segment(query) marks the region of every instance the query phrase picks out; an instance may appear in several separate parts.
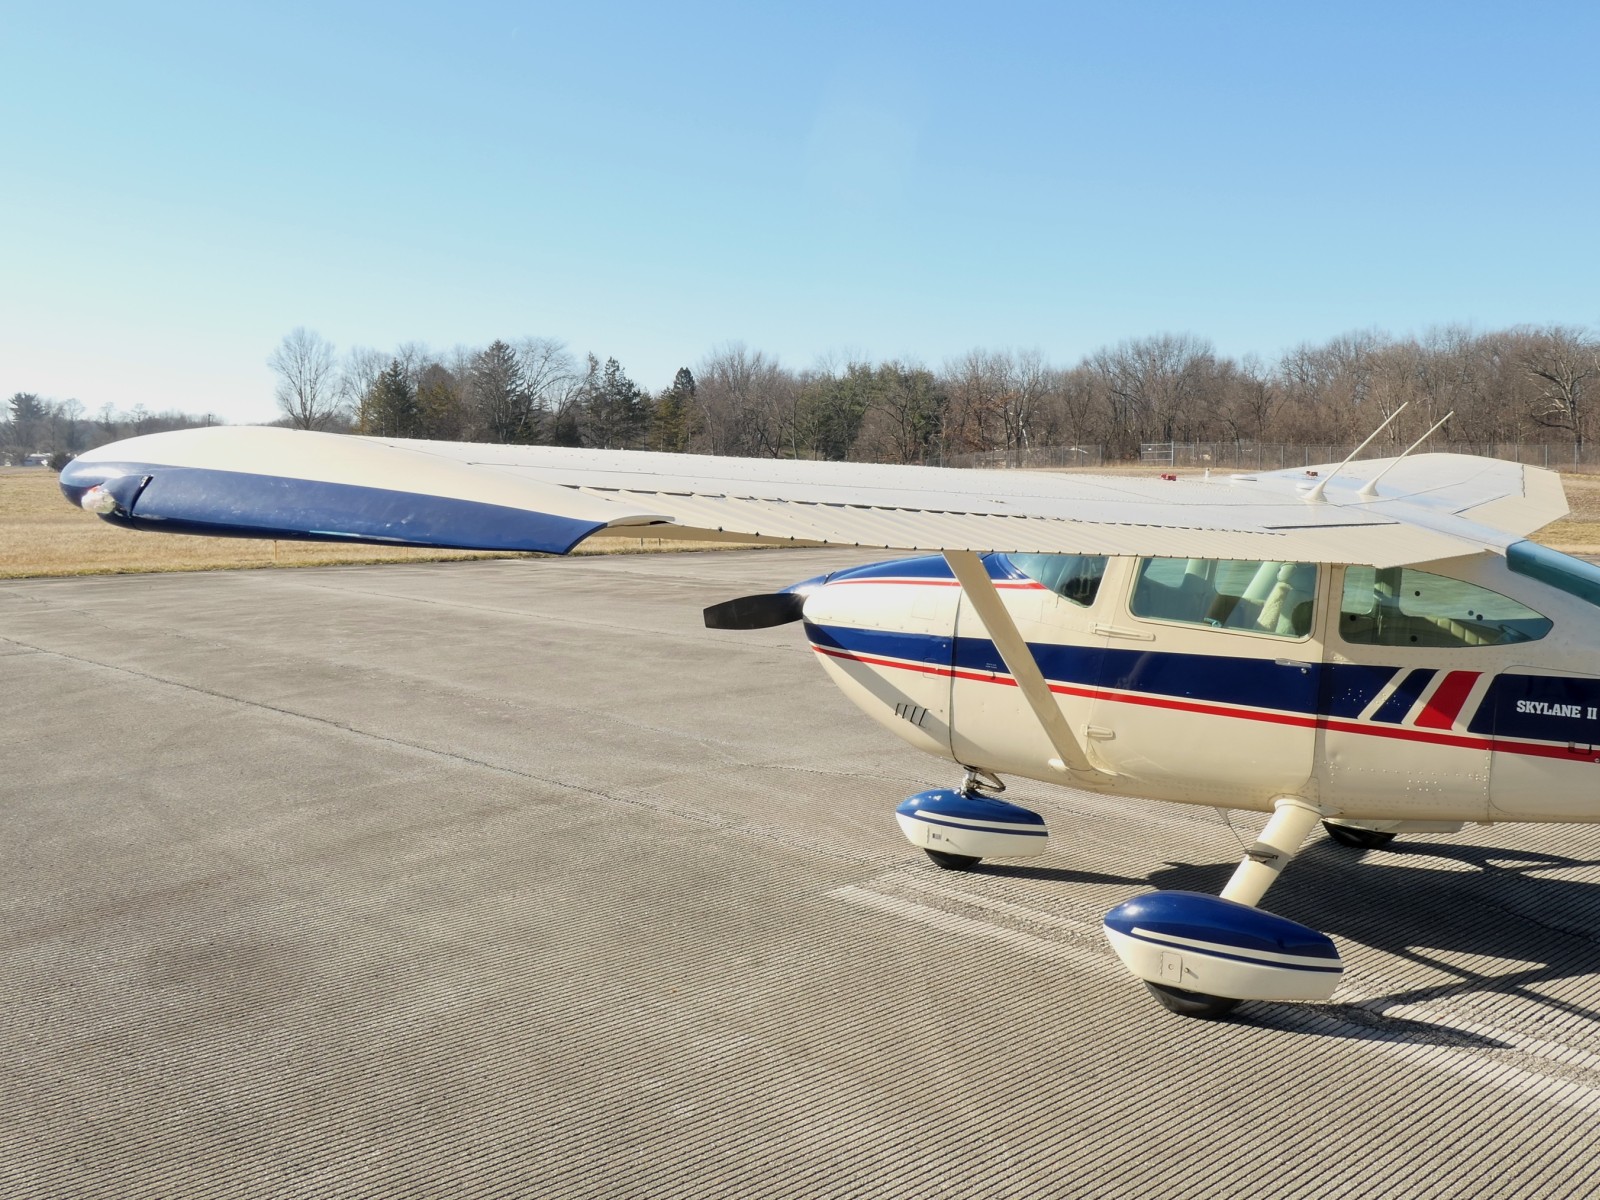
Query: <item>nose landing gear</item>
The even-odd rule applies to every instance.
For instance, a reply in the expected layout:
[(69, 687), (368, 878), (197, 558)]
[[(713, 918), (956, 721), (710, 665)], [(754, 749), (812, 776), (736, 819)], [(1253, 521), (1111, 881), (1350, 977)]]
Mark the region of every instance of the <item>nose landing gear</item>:
[(896, 818), (911, 845), (923, 850), (939, 868), (951, 870), (971, 870), (985, 858), (1036, 857), (1048, 848), (1048, 832), (1042, 815), (996, 798), (1006, 785), (991, 772), (969, 767), (960, 789), (930, 789), (911, 797), (896, 808)]

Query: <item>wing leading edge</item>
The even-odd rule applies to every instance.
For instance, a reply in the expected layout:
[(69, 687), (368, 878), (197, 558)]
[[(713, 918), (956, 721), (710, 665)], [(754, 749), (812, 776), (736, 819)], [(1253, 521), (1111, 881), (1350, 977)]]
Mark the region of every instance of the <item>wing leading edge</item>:
[(1498, 550), (1567, 511), (1557, 476), (1531, 467), (1459, 455), (1420, 455), (1400, 462), (1371, 501), (1355, 493), (1387, 460), (1355, 464), (1321, 502), (1307, 503), (1302, 471), (1203, 481), (890, 466), (379, 439), (257, 427), (225, 427), (149, 435), (102, 447), (71, 462), (60, 477), (65, 495), (121, 525), (178, 532), (564, 553), (589, 536), (655, 536), (800, 545), (854, 545), (890, 549), (1083, 553), (1361, 563), (1382, 567)]

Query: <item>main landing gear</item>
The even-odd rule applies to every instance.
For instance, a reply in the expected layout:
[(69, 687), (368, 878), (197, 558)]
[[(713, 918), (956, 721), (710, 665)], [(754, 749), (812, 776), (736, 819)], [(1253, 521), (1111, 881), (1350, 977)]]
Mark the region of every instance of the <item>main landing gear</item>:
[(1107, 914), (1103, 928), (1114, 951), (1165, 1008), (1178, 1015), (1209, 1018), (1225, 1015), (1241, 1000), (1308, 1001), (1329, 999), (1342, 976), (1342, 963), (1332, 940), (1320, 932), (1255, 907), (1322, 818), (1321, 810), (1299, 797), (1282, 797), (1275, 802), (1275, 811), (1219, 896), (1177, 891), (1158, 892), (1126, 902)]
[[(1158, 891), (1130, 900), (1107, 913), (1104, 934), (1122, 962), (1166, 1009), (1181, 1016), (1215, 1018), (1230, 1012), (1241, 1000), (1312, 1001), (1329, 999), (1342, 977), (1342, 963), (1332, 940), (1322, 933), (1255, 907), (1322, 818), (1323, 811), (1303, 798), (1288, 796), (1277, 799), (1272, 815), (1219, 896), (1185, 891)], [(1049, 838), (1043, 816), (997, 798), (1004, 786), (993, 774), (969, 769), (960, 789), (931, 789), (909, 798), (896, 809), (896, 818), (908, 840), (943, 870), (971, 870), (987, 857), (1033, 857), (1045, 851)], [(1330, 835), (1384, 835), (1386, 831), (1331, 824)]]

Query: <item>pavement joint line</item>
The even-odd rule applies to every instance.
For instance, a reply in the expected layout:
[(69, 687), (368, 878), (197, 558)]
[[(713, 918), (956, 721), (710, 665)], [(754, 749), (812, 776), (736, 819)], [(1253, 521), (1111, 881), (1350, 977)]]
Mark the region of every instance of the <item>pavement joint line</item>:
[(1358, 1003), (1358, 1007), (1371, 1011), (1377, 1016), (1444, 1026), (1473, 1036), (1502, 1041), (1521, 1052), (1550, 1060), (1565, 1066), (1592, 1073), (1596, 1076), (1596, 1085), (1600, 1087), (1600, 1056), (1582, 1049), (1461, 1019), (1449, 1008), (1437, 1009), (1438, 1001), (1388, 1006), (1380, 999)]
[[(309, 582), (306, 586), (313, 590), (325, 590), (345, 595), (355, 595), (442, 608), (448, 610), (475, 611), (519, 618), (542, 624), (558, 623), (563, 625), (631, 634), (638, 634), (637, 626), (515, 608), (430, 599), (397, 592), (359, 588), (337, 587), (323, 582)], [(721, 641), (706, 630), (683, 630), (670, 628), (651, 630), (652, 635), (698, 644)], [(759, 650), (776, 651), (791, 657), (810, 653), (804, 644), (784, 642), (758, 645)]]
[(602, 799), (627, 804), (639, 803), (628, 798), (568, 781), (556, 779), (468, 755), (362, 729), (350, 724), (238, 696), (218, 690), (167, 678), (128, 667), (70, 654), (64, 651), (35, 645), (8, 636), (5, 641), (26, 647), (43, 655), (236, 704), (242, 707), (267, 712), (346, 733), (356, 737), (403, 748), (423, 754)]
[(1452, 1074), (1490, 1084), (1498, 1089), (1536, 1097), (1545, 1102), (1600, 1116), (1600, 1088), (1565, 1077), (1545, 1074), (1502, 1059), (1475, 1059), (1469, 1056), (1474, 1047), (1464, 1042), (1420, 1042), (1384, 1035), (1379, 1029), (1349, 1017), (1336, 1006), (1284, 1005), (1285, 1014), (1274, 1024), (1316, 1032), (1335, 1032), (1328, 1027), (1355, 1031), (1355, 1036), (1366, 1044), (1401, 1057), (1433, 1060), (1431, 1064)]
[[(769, 764), (749, 761), (734, 754), (730, 749), (735, 743), (704, 735), (690, 735), (674, 729), (620, 716), (614, 711), (569, 703), (564, 706), (567, 712), (600, 717), (612, 724), (664, 735), (699, 746), (709, 753), (720, 756), (728, 768), (767, 769)], [(174, 680), (24, 642), (14, 637), (3, 637), (0, 641), (21, 647), (17, 654), (30, 652), (58, 656), (67, 660), (126, 672), (137, 677), (289, 715), (305, 717), (310, 720), (320, 719), (225, 693), (193, 686)], [(871, 776), (858, 772), (848, 772), (815, 767), (789, 766), (781, 769), (849, 779), (876, 778), (886, 782), (905, 782), (917, 784), (918, 780), (909, 777)], [(228, 643), (198, 637), (180, 630), (172, 630), (172, 635), (188, 643), (215, 650), (228, 649)], [(108, 632), (115, 632), (114, 627), (85, 613), (81, 615)], [(363, 733), (353, 727), (331, 723), (350, 732)], [(307, 656), (305, 662), (326, 661)]]
[[(1486, 994), (1483, 989), (1481, 976), (1456, 971), (1456, 980), (1448, 984), (1422, 985), (1392, 978), (1378, 966), (1364, 965), (1359, 971), (1347, 970), (1342, 988), (1349, 989), (1364, 1007), (1373, 1002), (1396, 1006), (1401, 1003), (1417, 1004), (1448, 1004), (1471, 1011), (1478, 1010), (1482, 1001), (1491, 997), (1503, 1002), (1508, 996), (1517, 996), (1542, 1009), (1557, 1008), (1580, 1020), (1588, 1027), (1597, 1019), (1593, 1010), (1578, 1008), (1556, 998), (1538, 995), (1531, 996), (1522, 988), (1510, 984), (1507, 977), (1501, 977), (1497, 989)], [(1394, 993), (1413, 996), (1425, 995), (1426, 999), (1398, 1001)]]
[(924, 880), (909, 872), (897, 874), (891, 873), (871, 882), (880, 885), (891, 880), (917, 890), (975, 907), (986, 909), (1026, 923), (1060, 929), (1087, 936), (1097, 936), (1102, 932), (1099, 924), (1048, 913), (1033, 908)]
[[(594, 798), (671, 816), (697, 824), (783, 844), (792, 844), (794, 839), (753, 823), (740, 823), (703, 810), (653, 802), (644, 796), (620, 794), (482, 759), (455, 751), (370, 731), (345, 723), (134, 669), (25, 642), (9, 636), (0, 642), (21, 646), (24, 650), (162, 685), (343, 732), (348, 735)], [(863, 777), (851, 772), (745, 761), (723, 753), (726, 768), (754, 770), (778, 769), (829, 777), (858, 779)], [(623, 721), (597, 710), (569, 706), (569, 710), (605, 717), (611, 721), (704, 746), (701, 739), (658, 726)]]
[(1007, 928), (982, 920), (934, 908), (857, 885), (850, 884), (828, 891), (829, 897), (934, 928), (940, 931), (973, 936), (1000, 942), (1034, 956), (1071, 962), (1099, 969), (1104, 967), (1106, 955), (1074, 945), (1052, 941), (1034, 934)]

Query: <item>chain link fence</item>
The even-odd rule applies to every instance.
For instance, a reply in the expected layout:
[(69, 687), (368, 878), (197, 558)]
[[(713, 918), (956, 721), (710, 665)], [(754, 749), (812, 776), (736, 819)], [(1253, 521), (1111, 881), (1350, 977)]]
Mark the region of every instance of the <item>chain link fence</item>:
[(1087, 446), (1021, 448), (945, 456), (939, 465), (971, 469), (1044, 469), (1099, 468), (1107, 465), (1105, 449), (1102, 445)]

